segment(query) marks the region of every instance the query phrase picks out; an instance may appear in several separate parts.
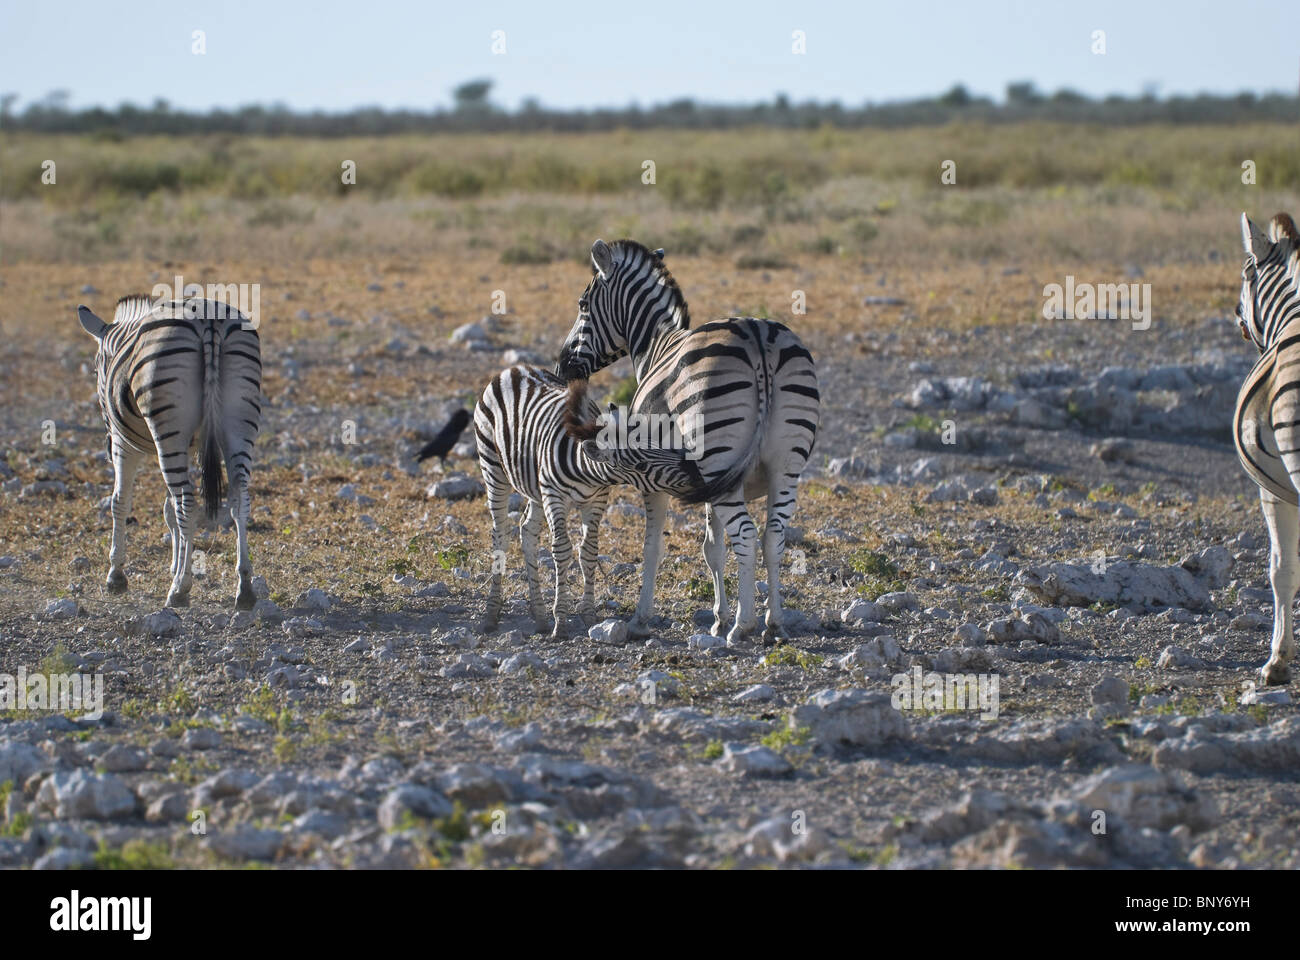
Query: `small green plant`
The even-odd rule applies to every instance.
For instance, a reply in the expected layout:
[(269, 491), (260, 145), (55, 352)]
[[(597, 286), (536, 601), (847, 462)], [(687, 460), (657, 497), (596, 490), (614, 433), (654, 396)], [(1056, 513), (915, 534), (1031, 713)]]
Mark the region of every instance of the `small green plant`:
[(714, 761), (721, 758), (724, 754), (724, 746), (720, 740), (714, 740), (707, 743), (702, 753), (702, 759), (706, 761)]
[(471, 822), (462, 803), (458, 800), (454, 802), (453, 810), (447, 817), (435, 819), (433, 823), (434, 829), (446, 840), (452, 843), (460, 843), (469, 839), (471, 835)]
[(440, 549), (435, 556), (440, 567), (447, 572), (456, 567), (462, 567), (468, 564), (470, 556), (468, 548), (461, 546)]
[(793, 747), (800, 747), (806, 744), (811, 736), (811, 729), (807, 727), (793, 728), (786, 726), (773, 731), (764, 736), (760, 742), (771, 749), (779, 751)]
[(863, 578), (862, 582), (857, 585), (857, 592), (866, 599), (873, 601), (883, 594), (903, 590), (907, 584), (901, 579), (901, 570), (886, 554), (862, 548), (849, 555), (847, 562), (850, 569)]
[(276, 702), (275, 694), (268, 685), (262, 684), (246, 701), (237, 707), (237, 712), (257, 719), (283, 732), (280, 726), (281, 719), (288, 712), (279, 707)]
[(787, 643), (782, 643), (763, 657), (763, 664), (768, 667), (779, 666), (797, 666), (806, 672), (810, 671), (822, 665), (825, 658), (819, 654), (813, 654), (799, 649)]
[(1095, 502), (1099, 500), (1112, 498), (1116, 496), (1118, 491), (1114, 484), (1108, 482), (1089, 492), (1087, 496), (1090, 501)]
[(918, 413), (904, 422), (901, 426), (904, 429), (914, 429), (923, 434), (928, 434), (939, 433), (941, 429), (941, 425), (939, 421), (933, 417), (923, 413)]
[(277, 760), (282, 763), (290, 763), (296, 758), (298, 751), (298, 745), (293, 739), (283, 734), (276, 737), (273, 746), (273, 753)]
[(159, 709), (178, 713), (184, 716), (192, 715), (197, 708), (193, 696), (183, 687), (177, 686), (164, 702)]
[(171, 853), (162, 844), (151, 844), (142, 839), (128, 840), (119, 850), (111, 850), (102, 840), (94, 856), (95, 868), (103, 870), (154, 870), (173, 869), (176, 865)]
[(53, 649), (39, 664), (38, 671), (47, 676), (70, 673), (77, 669), (78, 664), (76, 659), (67, 651), (62, 642), (57, 642)]

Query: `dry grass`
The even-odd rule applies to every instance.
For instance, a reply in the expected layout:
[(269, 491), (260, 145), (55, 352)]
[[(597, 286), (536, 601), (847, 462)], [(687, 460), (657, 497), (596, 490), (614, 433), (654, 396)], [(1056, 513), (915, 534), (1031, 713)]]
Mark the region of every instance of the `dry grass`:
[[(595, 236), (631, 235), (669, 248), (670, 254), (786, 259), (793, 256), (914, 268), (919, 263), (1048, 258), (1066, 264), (1202, 262), (1212, 254), (1235, 259), (1235, 219), (1243, 208), (1261, 216), (1296, 207), (1300, 170), (1291, 130), (1285, 126), (1076, 128), (1037, 124), (1018, 127), (947, 127), (893, 131), (672, 131), (555, 136), (450, 136), (323, 140), (246, 138), (141, 138), (120, 142), (73, 136), (9, 136), (1, 147), (4, 261), (93, 263), (116, 259), (273, 259), (462, 256), (466, 250), (514, 263), (580, 260)], [(1241, 163), (1248, 158), (1257, 164), (1258, 187), (1241, 184)], [(957, 163), (957, 185), (940, 184), (940, 166), (946, 159)], [(41, 185), (41, 162), (57, 161), (58, 183)], [(356, 186), (340, 183), (342, 161), (356, 162)], [(656, 184), (641, 183), (646, 159), (656, 163)]]

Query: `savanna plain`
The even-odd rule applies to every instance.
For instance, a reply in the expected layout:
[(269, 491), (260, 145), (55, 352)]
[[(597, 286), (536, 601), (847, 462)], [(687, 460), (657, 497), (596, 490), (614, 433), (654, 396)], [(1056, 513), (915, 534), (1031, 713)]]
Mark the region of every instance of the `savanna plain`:
[[(1256, 687), (1272, 629), (1267, 540), (1254, 486), (1237, 464), (1229, 433), (1236, 392), (1255, 355), (1236, 330), (1242, 210), (1259, 222), (1300, 206), (1294, 130), (1283, 125), (1084, 127), (1032, 123), (861, 131), (829, 129), (319, 139), (5, 135), (0, 192), (0, 674), (79, 673), (103, 677), (104, 714), (10, 709), (0, 714), (0, 865), (8, 867), (1015, 867), (1297, 867), (1300, 723), (1286, 687)], [(618, 487), (601, 533), (596, 630), (574, 618), (569, 640), (533, 631), (517, 541), (507, 558), (507, 607), (499, 632), (479, 632), (492, 558), (471, 430), (444, 466), (414, 454), (505, 365), (554, 362), (588, 278), (591, 241), (625, 236), (664, 249), (696, 323), (731, 315), (775, 318), (794, 328), (815, 355), (823, 400), (821, 433), (802, 483), (782, 579), (789, 637), (728, 643), (709, 636), (713, 589), (701, 556), (703, 510), (673, 505), (650, 638), (624, 635), (640, 582), (644, 520), (638, 494)], [(260, 604), (236, 614), (233, 527), (202, 529), (192, 606), (169, 613), (162, 477), (148, 465), (137, 482), (125, 597), (105, 596), (111, 481), (94, 381), (94, 343), (76, 322), (79, 302), (109, 318), (116, 298), (182, 277), (187, 284), (259, 284), (265, 404), (253, 475), (251, 548)], [(1045, 317), (1046, 289), (1071, 283), (1123, 284), (1143, 319), (1108, 310)], [(592, 380), (601, 401), (631, 396), (626, 360)], [(928, 678), (969, 678), (985, 699), (923, 696)]]

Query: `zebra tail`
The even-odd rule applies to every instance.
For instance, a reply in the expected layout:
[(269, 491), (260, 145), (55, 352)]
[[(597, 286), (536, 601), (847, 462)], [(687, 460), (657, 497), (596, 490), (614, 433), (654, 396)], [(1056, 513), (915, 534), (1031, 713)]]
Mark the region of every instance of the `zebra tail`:
[(583, 409), (588, 391), (589, 382), (585, 378), (569, 382), (566, 392), (566, 401), (564, 413), (564, 422), (565, 430), (569, 437), (579, 441), (595, 439), (600, 433), (601, 427), (598, 421), (585, 421)]
[(222, 470), (222, 453), (219, 439), (221, 423), (220, 347), (218, 340), (219, 323), (210, 320), (204, 332), (203, 343), (204, 376), (203, 385), (203, 408), (199, 447), (202, 496), (206, 515), (213, 522), (218, 514), (225, 494)]

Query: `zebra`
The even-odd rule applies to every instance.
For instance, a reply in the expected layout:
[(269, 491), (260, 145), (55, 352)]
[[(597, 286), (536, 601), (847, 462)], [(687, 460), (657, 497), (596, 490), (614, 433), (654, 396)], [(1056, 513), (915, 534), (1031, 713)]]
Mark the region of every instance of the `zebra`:
[(490, 380), (473, 412), (479, 461), (492, 521), (490, 589), (482, 629), (495, 630), (501, 615), (508, 500), (512, 488), (525, 497), (519, 525), (528, 581), (530, 611), (539, 634), (546, 632), (546, 617), (538, 580), (537, 549), (543, 515), (549, 524), (556, 579), (552, 638), (567, 637), (569, 608), (567, 574), (573, 553), (567, 526), (570, 510), (576, 505), (581, 523), (579, 558), (584, 590), (577, 612), (588, 625), (595, 620), (594, 585), (600, 521), (605, 511), (610, 487), (616, 483), (685, 491), (701, 479), (678, 449), (640, 452), (626, 464), (615, 453), (601, 460), (589, 456), (584, 445), (568, 436), (565, 425), (567, 415), (595, 421), (600, 412), (596, 404), (584, 396), (580, 411), (570, 411), (571, 399), (565, 382), (546, 370), (530, 365), (514, 365)]
[(172, 542), (171, 583), (166, 603), (168, 607), (188, 607), (192, 581), (190, 566), (196, 517), (188, 460), (191, 443), (197, 433), (202, 493), (208, 520), (216, 519), (223, 494), (221, 461), (224, 456), (229, 489), (228, 501), (237, 532), (239, 581), (235, 608), (246, 611), (255, 605), (247, 538), (252, 450), (261, 421), (261, 374), (260, 341), (257, 331), (238, 310), (219, 302), (195, 298), (178, 301), (155, 300), (146, 294), (133, 294), (118, 300), (112, 323), (105, 323), (84, 305), (77, 308), (81, 326), (99, 342), (95, 360), (99, 406), (107, 431), (107, 451), (115, 473), (111, 506), (113, 525), (106, 593), (125, 594), (126, 523), (131, 512), (135, 477), (146, 456), (155, 453), (167, 488), (163, 514)]
[[(714, 584), (713, 635), (722, 636), (730, 616), (724, 586), (725, 536), (730, 539), (739, 567), (737, 609), (727, 640), (740, 639), (756, 628), (754, 572), (758, 534), (745, 500), (768, 497), (767, 523), (762, 539), (769, 586), (765, 634), (784, 636), (779, 579), (786, 527), (795, 507), (797, 480), (812, 452), (819, 421), (820, 399), (814, 359), (798, 337), (782, 323), (760, 319), (731, 317), (692, 328), (685, 297), (664, 264), (664, 253), (624, 238), (610, 245), (598, 239), (591, 248), (593, 276), (579, 300), (577, 317), (559, 355), (555, 371), (581, 393), (590, 375), (628, 354), (638, 383), (629, 410), (634, 414), (656, 414), (697, 420), (700, 484), (679, 498), (688, 503), (707, 503), (703, 554)], [(666, 491), (650, 491), (645, 498), (647, 516), (642, 589), (630, 630), (639, 637), (648, 634), (668, 496)], [(591, 427), (571, 426), (574, 436), (591, 436)]]
[(1259, 671), (1264, 685), (1288, 684), (1294, 653), (1292, 603), (1300, 583), (1300, 557), (1296, 556), (1300, 537), (1300, 398), (1300, 237), (1292, 217), (1281, 213), (1272, 218), (1266, 234), (1243, 213), (1240, 225), (1246, 257), (1236, 315), (1241, 334), (1258, 348), (1261, 354), (1239, 391), (1234, 420), (1234, 443), (1242, 466), (1260, 488), (1261, 505), (1271, 541), (1269, 570), (1274, 602), (1274, 622), (1270, 657)]

